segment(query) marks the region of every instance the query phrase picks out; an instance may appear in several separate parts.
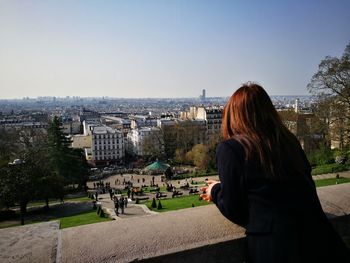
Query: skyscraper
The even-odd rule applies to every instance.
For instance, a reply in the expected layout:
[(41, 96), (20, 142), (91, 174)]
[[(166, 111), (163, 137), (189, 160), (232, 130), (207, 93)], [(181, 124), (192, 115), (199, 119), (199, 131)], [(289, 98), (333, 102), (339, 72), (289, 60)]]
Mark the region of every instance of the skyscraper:
[(205, 101), (206, 97), (206, 91), (204, 88), (202, 91), (202, 95), (199, 96), (200, 100)]

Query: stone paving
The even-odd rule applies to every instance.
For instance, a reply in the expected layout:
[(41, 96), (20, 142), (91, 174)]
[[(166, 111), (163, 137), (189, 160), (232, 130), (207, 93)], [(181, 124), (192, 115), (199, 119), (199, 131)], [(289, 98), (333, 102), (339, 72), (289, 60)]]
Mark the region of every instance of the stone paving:
[[(121, 209), (119, 209), (119, 213), (120, 214), (116, 215), (114, 207), (114, 203), (110, 198), (109, 194), (100, 194), (98, 200), (101, 204), (102, 208), (104, 208), (110, 216), (112, 218), (116, 220), (121, 219), (133, 217), (146, 215), (147, 213), (141, 206), (131, 203), (131, 199), (130, 198), (127, 206), (128, 207), (124, 209), (124, 214), (121, 214)], [(119, 199), (119, 197), (121, 195), (117, 195)]]
[(9, 228), (0, 230), (0, 262), (4, 263), (17, 262), (21, 263), (32, 262), (40, 263), (43, 262), (56, 262), (57, 252), (57, 248), (59, 248), (59, 237), (60, 233), (58, 221), (51, 221), (53, 222), (48, 222)]

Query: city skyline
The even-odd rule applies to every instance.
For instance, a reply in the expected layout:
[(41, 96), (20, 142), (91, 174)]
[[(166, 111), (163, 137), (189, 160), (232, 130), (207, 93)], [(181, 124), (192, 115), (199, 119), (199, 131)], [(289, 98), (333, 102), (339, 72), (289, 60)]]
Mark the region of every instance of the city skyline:
[(271, 1), (267, 4), (256, 1), (245, 3), (241, 1), (167, 1), (108, 1), (101, 3), (90, 1), (65, 1), (55, 2), (33, 1), (0, 1), (0, 77), (1, 99), (48, 96), (63, 97), (68, 96), (126, 98), (175, 98), (198, 97), (205, 88), (208, 97), (228, 97), (245, 81), (255, 81), (261, 84), (270, 95), (309, 95), (306, 87), (324, 56), (340, 56), (350, 39), (348, 31), (350, 2), (339, 1), (291, 1), (285, 2)]

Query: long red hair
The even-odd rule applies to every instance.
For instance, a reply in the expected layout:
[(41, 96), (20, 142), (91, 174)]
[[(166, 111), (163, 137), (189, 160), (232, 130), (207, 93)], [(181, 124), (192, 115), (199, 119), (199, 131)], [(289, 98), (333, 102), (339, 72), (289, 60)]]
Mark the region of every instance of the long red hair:
[(266, 92), (260, 85), (253, 83), (245, 83), (231, 97), (225, 107), (222, 122), (222, 131), (224, 139), (235, 139), (244, 147), (246, 160), (254, 159), (258, 162), (267, 175), (277, 175), (281, 173), (280, 155), (282, 151), (287, 150), (291, 147), (295, 149), (297, 141), (294, 135), (285, 127), (270, 98)]

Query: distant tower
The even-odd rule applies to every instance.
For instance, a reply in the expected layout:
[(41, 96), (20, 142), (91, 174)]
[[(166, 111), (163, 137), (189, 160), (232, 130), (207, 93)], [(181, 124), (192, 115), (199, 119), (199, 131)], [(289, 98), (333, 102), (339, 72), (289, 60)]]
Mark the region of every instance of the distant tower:
[(300, 111), (299, 106), (300, 108), (299, 103), (299, 99), (298, 97), (295, 101), (295, 110), (294, 108), (295, 112), (295, 113), (299, 113), (299, 109)]
[(204, 89), (203, 88), (202, 93), (201, 99), (204, 101), (206, 100), (206, 90)]

